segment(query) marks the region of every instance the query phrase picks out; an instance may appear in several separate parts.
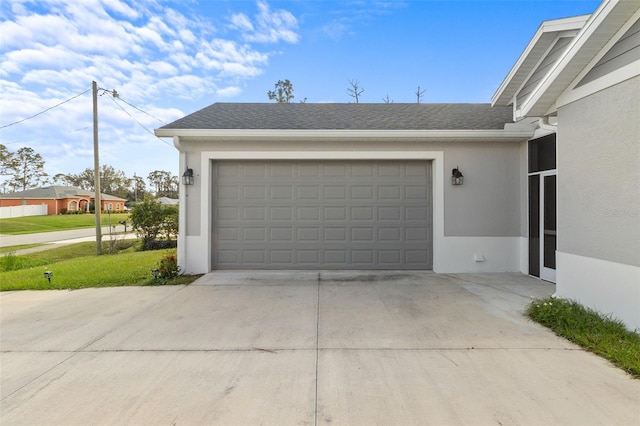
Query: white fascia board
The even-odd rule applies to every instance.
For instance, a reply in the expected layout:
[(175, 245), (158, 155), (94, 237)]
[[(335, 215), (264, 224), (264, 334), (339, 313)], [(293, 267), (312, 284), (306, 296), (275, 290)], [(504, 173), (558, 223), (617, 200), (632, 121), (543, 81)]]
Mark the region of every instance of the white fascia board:
[[(556, 37), (550, 42), (543, 42), (549, 45), (540, 46), (543, 35), (550, 33), (557, 33), (573, 31), (578, 31), (583, 27), (591, 15), (581, 15), (581, 16), (545, 21), (541, 24), (531, 40), (510, 71), (503, 81), (491, 100), (491, 105), (495, 106), (496, 104), (507, 105), (511, 103), (512, 98), (516, 96), (518, 88), (522, 85), (522, 83), (515, 87), (514, 80), (526, 72), (528, 76), (531, 72), (522, 69), (524, 63), (528, 61), (535, 61), (536, 65), (541, 61), (548, 52), (549, 48), (555, 43)], [(533, 56), (532, 52), (544, 48), (545, 53)], [(522, 79), (526, 82), (526, 77)]]
[(179, 137), (182, 141), (190, 139), (199, 140), (215, 139), (234, 140), (260, 140), (264, 141), (289, 139), (300, 140), (337, 140), (341, 139), (380, 140), (453, 140), (484, 141), (488, 140), (505, 141), (511, 141), (520, 140), (531, 135), (525, 130), (504, 130), (500, 129), (490, 130), (337, 130), (333, 129), (325, 130), (285, 130), (263, 129), (156, 129), (156, 137)]
[(612, 38), (582, 71), (574, 80), (570, 86), (559, 96), (556, 102), (556, 108), (561, 107), (577, 100), (626, 80), (640, 75), (640, 60), (631, 63), (627, 65), (582, 86), (577, 87), (583, 79), (609, 51), (635, 23), (640, 17), (640, 7), (629, 20), (621, 27), (616, 36)]
[[(562, 57), (558, 61), (550, 72), (542, 79), (540, 84), (536, 87), (528, 98), (519, 106), (518, 117), (526, 117), (529, 113), (537, 104), (549, 88), (554, 83), (584, 45), (586, 44), (602, 23), (614, 9), (619, 2), (618, 0), (605, 0), (595, 12), (591, 15), (582, 29), (573, 40)], [(547, 109), (553, 109), (552, 104)], [(567, 89), (563, 87), (562, 92)]]
[(632, 78), (636, 77), (640, 75), (640, 59), (633, 62), (606, 75), (577, 88), (568, 89), (564, 94), (560, 96), (554, 106), (555, 109), (559, 108), (595, 93)]

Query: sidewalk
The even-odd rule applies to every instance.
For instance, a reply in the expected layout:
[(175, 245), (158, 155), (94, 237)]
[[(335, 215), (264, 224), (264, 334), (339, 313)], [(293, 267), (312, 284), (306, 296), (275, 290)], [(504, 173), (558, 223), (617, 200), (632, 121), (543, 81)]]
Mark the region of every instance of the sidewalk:
[[(95, 228), (83, 228), (83, 229), (19, 235), (0, 235), (0, 248), (29, 244), (45, 244), (41, 246), (18, 250), (13, 253), (16, 255), (22, 255), (46, 250), (64, 245), (74, 244), (75, 243), (89, 241), (95, 241)], [(102, 230), (102, 242), (110, 240), (110, 227), (104, 227)], [(122, 238), (124, 226), (117, 226), (115, 229), (118, 238)], [(134, 235), (128, 226), (127, 238), (132, 238)]]

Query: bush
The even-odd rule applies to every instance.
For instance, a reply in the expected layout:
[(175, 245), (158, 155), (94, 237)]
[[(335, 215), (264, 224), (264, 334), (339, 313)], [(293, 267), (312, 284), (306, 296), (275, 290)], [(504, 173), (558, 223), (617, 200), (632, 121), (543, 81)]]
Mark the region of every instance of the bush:
[(130, 216), (133, 228), (136, 232), (137, 236), (142, 240), (142, 250), (151, 250), (168, 247), (175, 247), (175, 243), (171, 240), (177, 235), (178, 211), (176, 206), (164, 206), (158, 201), (152, 198), (145, 198), (144, 202), (139, 202), (131, 209)]
[(163, 256), (158, 265), (158, 278), (166, 280), (167, 279), (175, 278), (179, 275), (180, 269), (177, 263), (177, 258), (174, 253), (170, 253)]
[(144, 243), (143, 241), (142, 251), (151, 250), (174, 249), (177, 247), (177, 240), (151, 240)]

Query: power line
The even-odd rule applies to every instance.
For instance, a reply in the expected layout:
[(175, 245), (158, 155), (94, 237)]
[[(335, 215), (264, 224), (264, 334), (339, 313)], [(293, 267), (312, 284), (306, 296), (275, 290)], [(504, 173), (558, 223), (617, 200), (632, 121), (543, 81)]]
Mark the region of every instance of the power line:
[(172, 146), (169, 143), (159, 138), (150, 130), (141, 123), (132, 115), (118, 103), (114, 97), (110, 97), (111, 100), (123, 111), (128, 115), (141, 127), (155, 138), (168, 145), (168, 146)]
[(2, 126), (0, 126), (0, 129), (2, 129), (21, 123), (36, 117), (47, 112), (64, 104), (70, 101), (91, 91), (91, 88), (85, 91), (74, 96), (60, 103), (46, 109), (36, 114), (18, 121)]
[(152, 115), (138, 107), (128, 102), (120, 97), (117, 98), (121, 100), (121, 101), (132, 107), (141, 112), (151, 117), (164, 124), (168, 124), (163, 120), (158, 118)]

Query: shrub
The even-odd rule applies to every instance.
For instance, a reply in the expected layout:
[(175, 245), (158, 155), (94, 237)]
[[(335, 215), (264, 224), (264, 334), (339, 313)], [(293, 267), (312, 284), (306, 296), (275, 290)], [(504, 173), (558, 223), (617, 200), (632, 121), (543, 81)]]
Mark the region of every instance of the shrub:
[(177, 263), (177, 258), (174, 253), (170, 253), (163, 256), (158, 265), (158, 269), (159, 273), (158, 277), (162, 279), (169, 279), (179, 276), (180, 269)]
[[(136, 204), (132, 209), (130, 215), (133, 228), (136, 232), (137, 236), (142, 240), (142, 250), (152, 250), (167, 246), (174, 247), (171, 241), (177, 234), (178, 212), (176, 206), (165, 206), (158, 201), (152, 198), (146, 198), (145, 200)], [(158, 241), (167, 241), (166, 245)]]

